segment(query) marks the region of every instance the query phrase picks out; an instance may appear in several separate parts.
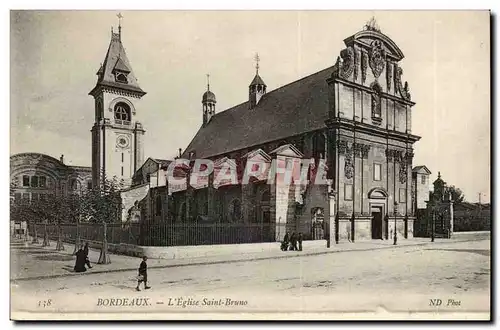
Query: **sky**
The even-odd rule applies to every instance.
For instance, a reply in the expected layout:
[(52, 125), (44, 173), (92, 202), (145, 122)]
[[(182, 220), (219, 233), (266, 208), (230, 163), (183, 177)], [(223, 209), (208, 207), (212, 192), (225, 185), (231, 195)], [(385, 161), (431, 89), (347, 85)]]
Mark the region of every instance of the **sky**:
[[(423, 137), (415, 146), (414, 165), (426, 165), (432, 173), (431, 182), (439, 171), (446, 182), (461, 189), (468, 201), (477, 201), (480, 192), (483, 203), (490, 201), (490, 19), (488, 11), (400, 11), (238, 11), (122, 11), (122, 41), (140, 86), (147, 92), (138, 105), (137, 114), (146, 131), (145, 157), (170, 159), (187, 146), (202, 123), (201, 97), (206, 89), (206, 73), (210, 74), (211, 90), (217, 95), (217, 112), (247, 100), (248, 86), (255, 74), (254, 56), (257, 51), (261, 59), (259, 72), (269, 91), (333, 65), (344, 45), (343, 40), (361, 30), (366, 22), (374, 16), (383, 33), (388, 35), (399, 47), (406, 57), (400, 63), (404, 71), (402, 81), (408, 81), (412, 98), (416, 104), (412, 109), (412, 133)], [(118, 28), (117, 11), (26, 11), (11, 13), (11, 29), (10, 154), (25, 152), (41, 152), (57, 158), (63, 153), (67, 164), (91, 166), (91, 129), (94, 119), (94, 101), (88, 93), (96, 84), (98, 67), (104, 60), (111, 36), (111, 27)]]

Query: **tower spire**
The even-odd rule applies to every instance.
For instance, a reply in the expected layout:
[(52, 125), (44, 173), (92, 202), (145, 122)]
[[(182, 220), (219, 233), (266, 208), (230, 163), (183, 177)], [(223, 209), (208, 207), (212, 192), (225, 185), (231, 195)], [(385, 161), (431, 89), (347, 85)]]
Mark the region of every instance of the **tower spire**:
[(254, 59), (256, 63), (256, 73), (258, 76), (259, 66), (260, 58), (258, 54), (259, 53), (256, 53)]
[(210, 91), (210, 74), (206, 74), (207, 78), (207, 91)]
[(117, 16), (119, 20), (118, 31), (119, 29), (119, 38), (121, 42), (121, 20), (123, 17), (120, 12), (119, 14), (118, 12)]

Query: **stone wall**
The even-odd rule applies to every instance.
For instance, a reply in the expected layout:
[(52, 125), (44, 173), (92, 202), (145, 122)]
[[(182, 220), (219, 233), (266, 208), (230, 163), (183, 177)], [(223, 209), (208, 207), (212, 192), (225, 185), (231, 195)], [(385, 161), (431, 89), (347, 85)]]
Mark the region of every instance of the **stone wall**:
[(138, 186), (120, 191), (120, 195), (122, 202), (122, 214), (121, 221), (126, 223), (128, 216), (128, 212), (135, 202), (136, 201), (140, 202), (147, 196), (149, 188), (149, 184), (145, 184)]

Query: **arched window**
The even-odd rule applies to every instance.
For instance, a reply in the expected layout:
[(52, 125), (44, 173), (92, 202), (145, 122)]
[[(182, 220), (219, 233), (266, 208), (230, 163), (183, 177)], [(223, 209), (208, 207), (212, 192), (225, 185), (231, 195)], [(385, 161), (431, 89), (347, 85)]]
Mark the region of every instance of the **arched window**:
[(131, 114), (130, 107), (125, 103), (120, 102), (115, 105), (114, 114), (115, 120), (119, 123), (124, 124), (124, 122), (130, 122), (131, 118)]
[(241, 220), (242, 213), (241, 210), (241, 203), (239, 199), (235, 199), (230, 203), (229, 213), (231, 221), (234, 222)]
[(72, 179), (70, 182), (70, 186), (71, 190), (76, 191), (78, 188), (79, 184), (77, 180), (76, 179)]

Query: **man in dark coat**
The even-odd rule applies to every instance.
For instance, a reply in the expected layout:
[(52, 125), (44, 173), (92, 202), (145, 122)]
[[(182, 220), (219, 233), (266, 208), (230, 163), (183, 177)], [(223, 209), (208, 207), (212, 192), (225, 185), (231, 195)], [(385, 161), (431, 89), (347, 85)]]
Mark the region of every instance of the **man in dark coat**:
[(85, 268), (85, 253), (83, 249), (83, 246), (80, 246), (79, 250), (76, 253), (76, 260), (74, 268), (75, 273), (76, 272), (84, 272), (88, 269)]
[(299, 233), (298, 236), (298, 245), (299, 243), (298, 250), (301, 251), (302, 251), (302, 245), (303, 237), (302, 233)]
[(281, 244), (281, 250), (283, 251), (287, 251), (288, 249), (289, 239), (289, 235), (290, 234), (286, 233), (283, 240)]
[(139, 273), (137, 287), (136, 286), (136, 291), (140, 291), (140, 290), (139, 286), (141, 282), (144, 282), (144, 289), (150, 289), (149, 285), (148, 287), (147, 284), (147, 265), (146, 260), (147, 262), (147, 256), (144, 256), (142, 261), (138, 270)]
[(297, 245), (297, 236), (295, 232), (293, 232), (290, 239), (290, 250), (295, 251), (297, 251), (298, 250)]
[(90, 264), (89, 257), (88, 259), (89, 249), (89, 244), (90, 243), (86, 242), (83, 250), (84, 251), (85, 259), (85, 263), (88, 267), (89, 269), (93, 267)]

